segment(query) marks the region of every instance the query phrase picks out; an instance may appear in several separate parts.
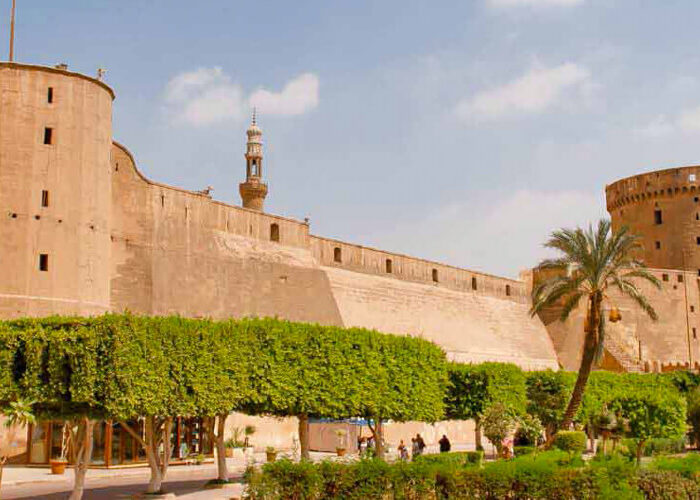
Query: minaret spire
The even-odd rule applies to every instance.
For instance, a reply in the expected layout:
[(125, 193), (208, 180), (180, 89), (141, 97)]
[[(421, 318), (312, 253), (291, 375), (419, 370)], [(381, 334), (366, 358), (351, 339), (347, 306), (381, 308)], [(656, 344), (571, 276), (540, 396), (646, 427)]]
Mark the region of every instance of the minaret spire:
[(262, 131), (257, 124), (257, 111), (254, 106), (251, 120), (251, 124), (246, 133), (247, 137), (246, 151), (245, 155), (246, 161), (246, 180), (239, 185), (239, 192), (242, 199), (243, 207), (261, 211), (263, 210), (263, 205), (268, 189), (266, 184), (262, 181), (263, 177), (263, 152)]

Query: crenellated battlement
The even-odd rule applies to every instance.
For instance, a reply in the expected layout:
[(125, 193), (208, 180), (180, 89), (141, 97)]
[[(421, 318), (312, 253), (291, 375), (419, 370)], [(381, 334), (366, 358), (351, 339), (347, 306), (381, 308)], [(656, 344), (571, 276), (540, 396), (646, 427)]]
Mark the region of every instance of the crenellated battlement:
[(650, 172), (622, 179), (606, 186), (606, 199), (608, 212), (627, 205), (655, 199), (696, 193), (700, 191), (700, 166), (686, 166)]

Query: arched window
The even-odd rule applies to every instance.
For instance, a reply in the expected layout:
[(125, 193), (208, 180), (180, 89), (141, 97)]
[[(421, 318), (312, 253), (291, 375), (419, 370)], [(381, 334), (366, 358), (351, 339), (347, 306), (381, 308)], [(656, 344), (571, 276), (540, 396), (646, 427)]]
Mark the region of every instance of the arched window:
[(509, 284), (506, 284), (505, 289), (506, 296), (510, 296), (511, 294), (511, 288)]
[(341, 248), (339, 247), (335, 247), (334, 250), (334, 261), (337, 263), (342, 263), (342, 255)]
[(280, 241), (280, 237), (279, 226), (277, 223), (272, 223), (270, 226), (270, 240), (274, 242), (278, 242)]

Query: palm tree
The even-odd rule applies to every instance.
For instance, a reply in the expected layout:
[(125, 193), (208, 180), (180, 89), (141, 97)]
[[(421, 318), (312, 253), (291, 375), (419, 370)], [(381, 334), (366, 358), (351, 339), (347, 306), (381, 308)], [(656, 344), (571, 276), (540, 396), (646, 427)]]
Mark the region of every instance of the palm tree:
[[(25, 426), (30, 423), (35, 423), (35, 418), (32, 409), (33, 402), (27, 402), (20, 400), (9, 402), (9, 407), (0, 411), (6, 419), (4, 425), (9, 428), (15, 425)], [(3, 469), (9, 457), (9, 453), (0, 453), (0, 486), (2, 481), (2, 475)]]
[(560, 319), (564, 322), (584, 297), (587, 301), (587, 313), (582, 357), (575, 385), (559, 428), (568, 430), (579, 408), (593, 364), (602, 358), (605, 339), (605, 319), (602, 313), (604, 301), (609, 300), (606, 291), (611, 287), (615, 287), (623, 294), (633, 299), (654, 321), (658, 315), (634, 282), (638, 279), (645, 280), (660, 288), (660, 283), (635, 256), (641, 248), (640, 240), (624, 227), (612, 233), (610, 220), (599, 220), (596, 230), (591, 226), (587, 229), (561, 229), (553, 232), (544, 246), (558, 251), (562, 255), (557, 258), (547, 259), (540, 263), (539, 269), (556, 272), (556, 276), (546, 279), (533, 288), (531, 312), (533, 316), (545, 308), (559, 303), (563, 304)]

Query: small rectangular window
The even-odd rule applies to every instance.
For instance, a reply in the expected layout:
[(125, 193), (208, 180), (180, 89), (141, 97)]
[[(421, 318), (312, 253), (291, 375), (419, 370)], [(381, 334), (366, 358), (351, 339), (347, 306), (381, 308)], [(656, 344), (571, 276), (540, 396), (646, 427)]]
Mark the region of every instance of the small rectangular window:
[(48, 271), (48, 254), (40, 254), (39, 259), (39, 270), (42, 271)]
[(662, 224), (662, 211), (660, 210), (655, 210), (654, 213), (654, 220), (656, 225), (658, 225)]
[(677, 280), (679, 283), (683, 283), (684, 279), (684, 278), (682, 274), (678, 274), (680, 275), (677, 275)]
[(48, 87), (47, 96), (47, 102), (49, 103), (53, 103), (54, 94), (53, 90), (54, 91), (53, 87)]
[(510, 296), (511, 294), (511, 288), (509, 284), (508, 284), (505, 286), (506, 296)]
[(279, 242), (280, 238), (279, 225), (275, 223), (272, 223), (270, 227), (270, 240), (274, 242)]
[(660, 241), (656, 241), (655, 243), (655, 247), (657, 250), (661, 248), (661, 243)]
[(432, 281), (437, 283), (439, 281), (438, 278), (438, 270), (436, 269), (432, 269)]
[(386, 259), (385, 264), (385, 269), (386, 273), (392, 273), (393, 271), (392, 266), (393, 268), (393, 264), (391, 259)]
[(471, 282), (472, 291), (473, 290), (477, 290), (477, 281), (476, 277), (472, 277)]
[(663, 275), (662, 273), (662, 279), (664, 282), (668, 282), (669, 280), (669, 275), (664, 273)]
[(49, 205), (49, 192), (46, 190), (42, 190), (41, 201), (41, 206), (44, 207), (48, 207)]
[(44, 139), (43, 143), (46, 145), (50, 145), (52, 144), (53, 134), (52, 135), (53, 129), (49, 127), (46, 127), (44, 131)]
[(338, 263), (342, 263), (342, 252), (340, 247), (335, 247), (334, 250), (334, 262)]
[(692, 305), (690, 307), (690, 312), (695, 312), (695, 307), (696, 306)]
[(697, 339), (697, 332), (695, 327), (693, 327), (692, 330), (693, 335), (693, 339)]

